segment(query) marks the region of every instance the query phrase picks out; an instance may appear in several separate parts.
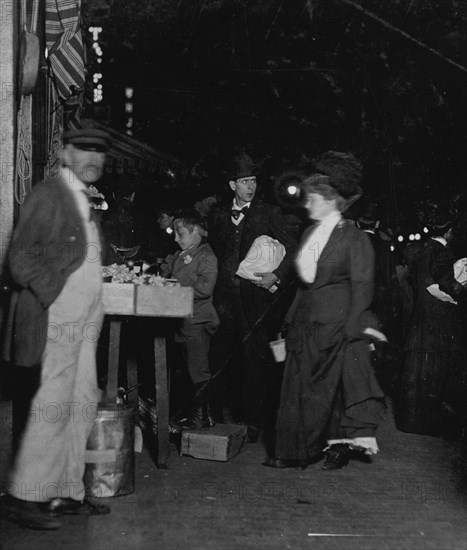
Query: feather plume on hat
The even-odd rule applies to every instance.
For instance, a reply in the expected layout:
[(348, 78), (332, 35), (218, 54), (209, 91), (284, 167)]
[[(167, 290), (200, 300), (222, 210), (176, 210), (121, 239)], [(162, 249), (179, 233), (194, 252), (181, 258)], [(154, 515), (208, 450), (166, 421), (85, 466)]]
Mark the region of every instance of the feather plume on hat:
[(362, 190), (359, 184), (361, 180), (363, 171), (361, 163), (355, 158), (353, 154), (346, 152), (328, 151), (318, 156), (313, 159), (313, 165), (314, 173), (303, 181), (304, 187), (311, 186), (319, 180), (320, 183), (328, 185), (334, 189), (336, 193), (346, 200), (346, 209), (359, 199), (362, 194)]

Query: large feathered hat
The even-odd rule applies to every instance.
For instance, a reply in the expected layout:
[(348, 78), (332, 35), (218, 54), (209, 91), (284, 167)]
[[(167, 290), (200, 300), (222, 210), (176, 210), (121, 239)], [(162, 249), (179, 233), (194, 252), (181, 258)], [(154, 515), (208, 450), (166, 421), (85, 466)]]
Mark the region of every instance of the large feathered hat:
[[(320, 155), (313, 159), (314, 175), (321, 175), (327, 178), (326, 183), (334, 189), (339, 195), (348, 200), (353, 199), (353, 203), (361, 196), (362, 192), (360, 185), (363, 170), (360, 161), (356, 159), (352, 153), (332, 151), (328, 151)], [(326, 182), (323, 178), (322, 183)]]

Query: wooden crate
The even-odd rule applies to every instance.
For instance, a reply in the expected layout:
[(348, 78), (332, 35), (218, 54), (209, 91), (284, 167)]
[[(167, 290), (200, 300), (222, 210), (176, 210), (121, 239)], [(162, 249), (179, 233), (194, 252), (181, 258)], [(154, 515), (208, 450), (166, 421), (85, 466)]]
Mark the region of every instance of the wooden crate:
[(136, 315), (145, 316), (178, 317), (191, 317), (193, 313), (193, 288), (189, 287), (175, 286), (136, 285)]
[(228, 424), (217, 424), (213, 427), (205, 430), (188, 430), (182, 432), (180, 454), (202, 459), (220, 461), (227, 461), (235, 456), (245, 448), (247, 441), (247, 427), (238, 425)]
[(135, 315), (135, 302), (136, 298), (135, 287), (134, 283), (109, 283), (105, 282), (103, 285), (103, 301), (105, 314), (124, 315)]

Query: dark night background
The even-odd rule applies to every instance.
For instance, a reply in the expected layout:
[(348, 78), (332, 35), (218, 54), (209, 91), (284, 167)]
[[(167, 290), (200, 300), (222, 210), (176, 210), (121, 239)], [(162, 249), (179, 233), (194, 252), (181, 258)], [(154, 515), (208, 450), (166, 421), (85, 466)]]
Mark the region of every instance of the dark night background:
[(244, 147), (258, 159), (266, 159), (262, 179), (264, 196), (277, 201), (274, 185), (278, 177), (321, 152), (330, 149), (353, 151), (363, 162), (365, 169), (363, 189), (379, 203), (383, 220), (398, 233), (422, 229), (416, 218), (418, 201), (434, 198), (440, 200), (462, 193), (456, 207), (465, 213), (464, 187), (467, 174), (465, 162), (467, 91), (467, 54), (466, 43), (467, 3), (455, 0), (361, 0), (197, 0), (85, 0), (83, 7), (84, 24), (103, 26), (100, 43), (104, 53), (102, 65), (94, 66), (91, 52), (88, 61), (91, 74), (95, 69), (103, 73), (104, 101), (94, 115), (105, 119), (113, 128), (124, 131), (124, 87), (135, 88), (133, 137), (179, 158), (187, 169), (172, 182), (158, 176), (148, 183), (161, 197), (176, 193), (191, 202), (219, 192), (226, 181), (221, 172), (235, 148)]

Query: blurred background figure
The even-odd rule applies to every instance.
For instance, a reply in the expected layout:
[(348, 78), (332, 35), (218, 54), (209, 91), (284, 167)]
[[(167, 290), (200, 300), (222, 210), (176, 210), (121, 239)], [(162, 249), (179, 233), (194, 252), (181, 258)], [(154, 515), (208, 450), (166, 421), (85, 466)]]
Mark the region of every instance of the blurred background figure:
[[(448, 437), (460, 436), (466, 425), (466, 404), (467, 400), (465, 346), (462, 330), (462, 314), (465, 309), (467, 293), (465, 286), (456, 280), (453, 265), (456, 258), (450, 246), (453, 235), (452, 229), (454, 222), (447, 209), (437, 207), (426, 223), (432, 235), (415, 261), (414, 281), (415, 285), (414, 308), (409, 324), (405, 348), (406, 354), (400, 392), (396, 405), (396, 425), (402, 431), (414, 433)], [(442, 292), (432, 293), (435, 285)]]
[(174, 239), (173, 224), (175, 213), (175, 209), (169, 206), (165, 206), (156, 211), (156, 216), (157, 226), (146, 231), (146, 233), (143, 237), (143, 244), (142, 257), (146, 263), (151, 265), (147, 273), (156, 273), (159, 269), (162, 260), (170, 254), (173, 254), (179, 249)]
[(125, 189), (120, 190), (114, 190), (109, 197), (109, 209), (102, 216), (102, 228), (105, 239), (105, 248), (104, 252), (103, 265), (109, 265), (115, 263), (119, 264), (132, 263), (140, 260), (141, 246), (142, 239), (137, 210), (135, 204), (135, 192)]
[(370, 309), (377, 316), (381, 330), (387, 338), (389, 343), (374, 343), (375, 348), (372, 354), (372, 361), (379, 381), (386, 395), (393, 395), (397, 381), (398, 371), (398, 364), (400, 360), (402, 340), (403, 336), (400, 330), (401, 310), (400, 290), (396, 270), (395, 254), (391, 249), (391, 243), (390, 238), (386, 233), (380, 232), (381, 216), (376, 201), (367, 195), (358, 201), (359, 213), (356, 222), (356, 226), (367, 234), (372, 244), (375, 254), (374, 294)]

